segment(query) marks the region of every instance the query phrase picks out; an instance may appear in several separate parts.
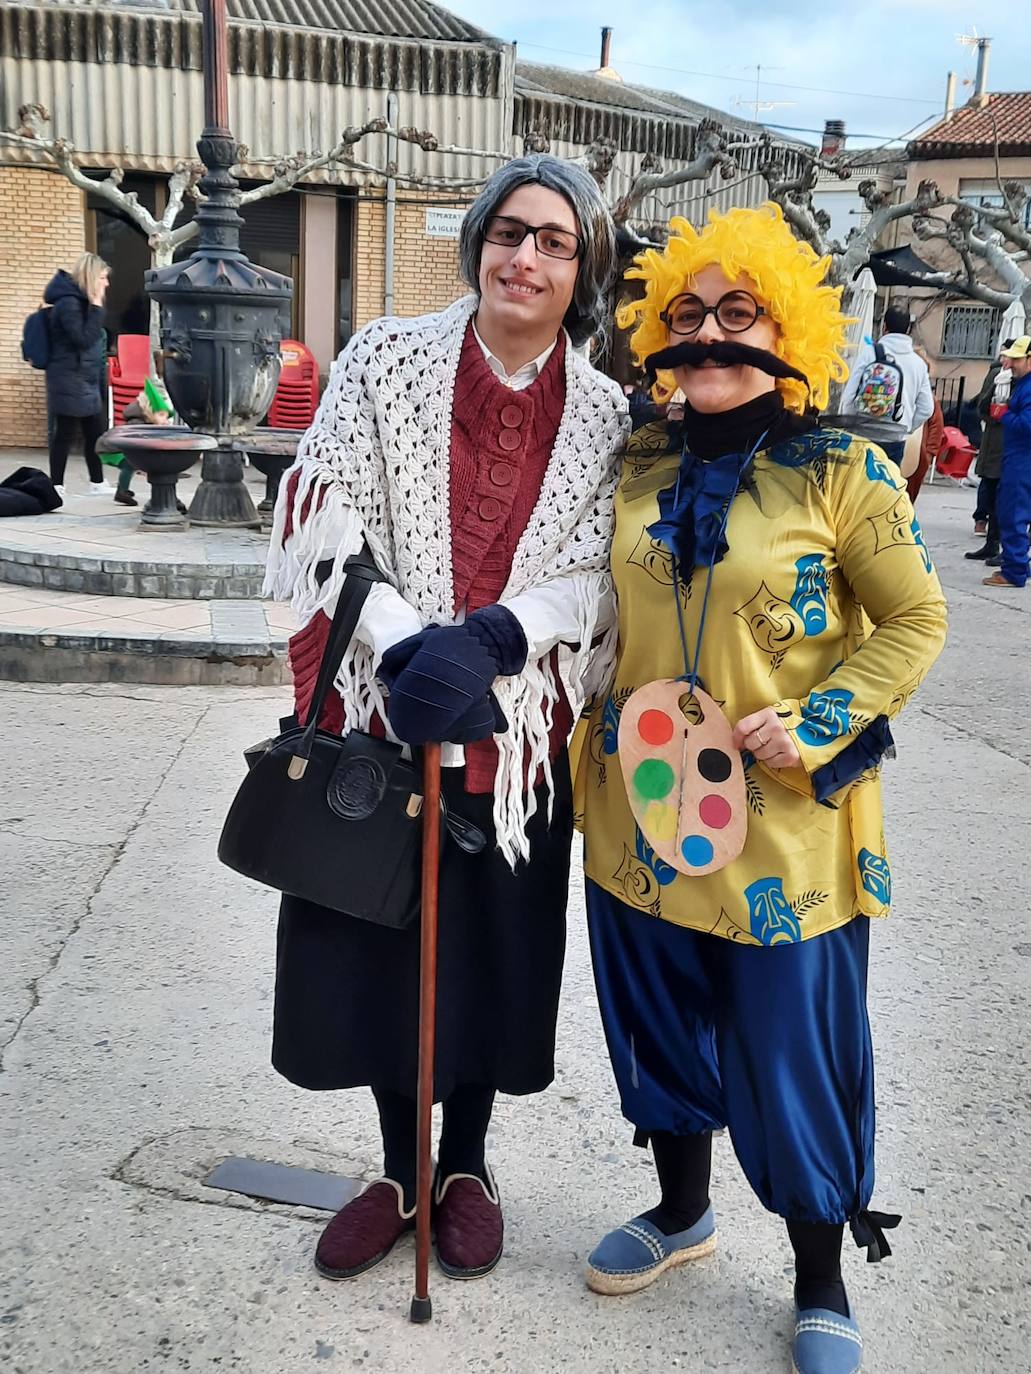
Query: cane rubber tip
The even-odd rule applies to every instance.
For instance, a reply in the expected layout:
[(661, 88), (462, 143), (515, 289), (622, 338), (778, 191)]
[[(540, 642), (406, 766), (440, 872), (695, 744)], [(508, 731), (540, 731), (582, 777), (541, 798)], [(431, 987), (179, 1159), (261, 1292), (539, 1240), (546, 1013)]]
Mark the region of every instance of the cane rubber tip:
[(424, 1324), (430, 1321), (432, 1317), (432, 1301), (428, 1296), (424, 1298), (413, 1296), (410, 1311), (410, 1321), (417, 1324)]

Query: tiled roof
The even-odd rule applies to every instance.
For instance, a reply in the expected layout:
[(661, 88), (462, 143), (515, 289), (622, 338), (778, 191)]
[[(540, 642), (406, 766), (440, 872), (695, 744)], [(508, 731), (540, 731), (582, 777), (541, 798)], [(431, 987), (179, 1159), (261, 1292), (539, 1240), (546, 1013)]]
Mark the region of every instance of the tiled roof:
[(983, 104), (972, 102), (956, 110), (949, 118), (941, 120), (909, 144), (910, 156), (916, 158), (946, 157), (968, 155), (972, 152), (993, 151), (997, 137), (1001, 154), (1010, 156), (1031, 153), (1031, 91), (1003, 93), (991, 93)]
[[(489, 37), (486, 33), (446, 10), (424, 0), (227, 0), (227, 11), (230, 21), (327, 31), (450, 42), (479, 42)], [(199, 13), (202, 8), (201, 0), (84, 0), (78, 0), (79, 6), (126, 11), (153, 10), (171, 12)]]

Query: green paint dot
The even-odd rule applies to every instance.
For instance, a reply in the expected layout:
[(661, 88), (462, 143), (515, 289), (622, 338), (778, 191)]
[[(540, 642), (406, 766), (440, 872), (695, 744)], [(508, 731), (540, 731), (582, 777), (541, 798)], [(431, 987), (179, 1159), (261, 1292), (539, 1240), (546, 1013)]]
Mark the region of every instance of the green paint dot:
[(672, 767), (663, 760), (654, 758), (644, 760), (635, 771), (633, 780), (635, 788), (640, 796), (647, 800), (662, 800), (671, 790), (675, 781)]

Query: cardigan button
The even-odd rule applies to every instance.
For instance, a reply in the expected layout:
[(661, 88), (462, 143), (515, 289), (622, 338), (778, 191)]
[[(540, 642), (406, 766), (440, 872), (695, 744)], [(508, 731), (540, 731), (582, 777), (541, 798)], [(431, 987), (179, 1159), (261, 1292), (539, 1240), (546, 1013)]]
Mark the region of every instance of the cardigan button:
[(491, 483), (498, 487), (505, 487), (511, 484), (514, 473), (513, 468), (510, 464), (502, 462), (496, 462), (490, 469), (489, 475)]
[(524, 416), (522, 409), (518, 405), (512, 404), (508, 404), (500, 411), (500, 418), (502, 425), (511, 428), (516, 428), (523, 422)]
[(494, 498), (488, 497), (480, 501), (478, 507), (478, 513), (481, 519), (488, 523), (492, 523), (498, 519), (502, 512), (502, 506), (500, 502)]
[(521, 447), (523, 442), (523, 438), (519, 431), (513, 428), (506, 428), (501, 430), (498, 439), (499, 447), (506, 452), (513, 452)]

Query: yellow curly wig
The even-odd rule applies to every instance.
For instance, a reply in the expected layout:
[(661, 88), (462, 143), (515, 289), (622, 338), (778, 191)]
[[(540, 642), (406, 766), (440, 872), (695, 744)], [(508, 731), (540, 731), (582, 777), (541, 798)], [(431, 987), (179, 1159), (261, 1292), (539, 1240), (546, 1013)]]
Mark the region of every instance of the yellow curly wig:
[[(769, 203), (758, 209), (733, 209), (725, 213), (710, 212), (708, 224), (699, 233), (684, 218), (673, 217), (665, 250), (648, 249), (637, 257), (625, 277), (646, 282), (645, 298), (624, 303), (616, 312), (617, 324), (626, 330), (637, 324), (629, 342), (636, 365), (672, 342), (660, 314), (676, 296), (690, 289), (690, 281), (706, 266), (717, 264), (731, 282), (743, 273), (751, 279), (779, 331), (774, 353), (809, 377), (813, 404), (821, 410), (828, 404), (830, 382), (845, 380), (849, 370), (842, 356), (849, 320), (841, 313), (841, 289), (823, 285), (830, 259), (819, 258), (811, 246), (795, 238), (778, 205)], [(777, 379), (787, 408), (801, 412), (809, 401), (805, 386), (795, 379)], [(672, 373), (660, 371), (652, 395), (659, 402), (667, 400), (677, 385)]]

